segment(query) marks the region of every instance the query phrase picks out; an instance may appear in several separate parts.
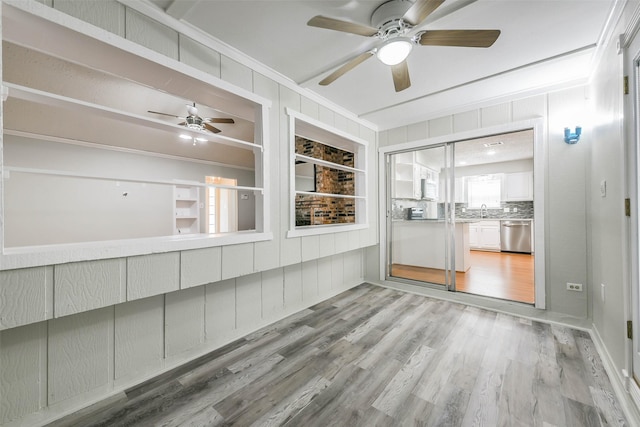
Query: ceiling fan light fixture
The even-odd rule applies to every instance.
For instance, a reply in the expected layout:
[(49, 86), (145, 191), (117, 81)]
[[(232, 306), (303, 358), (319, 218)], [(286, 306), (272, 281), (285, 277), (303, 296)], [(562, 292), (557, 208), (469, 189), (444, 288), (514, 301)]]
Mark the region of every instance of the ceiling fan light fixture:
[(189, 140), (191, 140), (192, 137), (189, 135), (185, 134), (181, 134), (178, 136), (182, 139)]
[(407, 58), (413, 48), (413, 44), (410, 39), (402, 37), (397, 37), (387, 41), (376, 50), (376, 55), (379, 60), (386, 65), (393, 66), (401, 63)]

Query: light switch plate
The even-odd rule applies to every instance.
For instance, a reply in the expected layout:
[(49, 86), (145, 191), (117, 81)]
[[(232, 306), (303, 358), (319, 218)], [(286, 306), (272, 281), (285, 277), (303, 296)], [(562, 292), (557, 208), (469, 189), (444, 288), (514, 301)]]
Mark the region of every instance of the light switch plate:
[(510, 209), (507, 207), (505, 207), (503, 211), (506, 213), (510, 212)]

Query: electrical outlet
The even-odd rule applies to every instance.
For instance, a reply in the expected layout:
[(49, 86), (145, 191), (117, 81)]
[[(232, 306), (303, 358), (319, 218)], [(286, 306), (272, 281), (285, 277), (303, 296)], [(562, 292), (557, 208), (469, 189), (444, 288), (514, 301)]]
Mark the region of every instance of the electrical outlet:
[(601, 283), (601, 298), (602, 302), (605, 302), (605, 284)]
[(462, 212), (465, 213), (466, 212), (466, 208), (462, 208)]
[(516, 207), (514, 207), (513, 210), (513, 212), (518, 212), (518, 208)]
[(583, 291), (583, 286), (582, 284), (572, 283), (567, 283), (567, 290), (581, 292)]
[(508, 207), (505, 207), (503, 210), (503, 212), (507, 213), (511, 211), (510, 210)]

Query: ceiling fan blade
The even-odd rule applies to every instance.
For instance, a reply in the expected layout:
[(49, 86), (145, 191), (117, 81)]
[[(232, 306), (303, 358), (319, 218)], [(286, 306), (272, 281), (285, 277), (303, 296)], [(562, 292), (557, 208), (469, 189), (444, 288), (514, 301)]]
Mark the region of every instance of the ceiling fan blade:
[(182, 117), (170, 114), (159, 112), (148, 110), (149, 114), (150, 113), (161, 115), (177, 118), (184, 118)]
[(203, 122), (203, 124), (204, 128), (205, 128), (211, 132), (216, 133), (220, 133), (221, 131), (221, 130), (205, 122)]
[(408, 67), (406, 60), (391, 67), (394, 84), (396, 92), (399, 92), (406, 89), (410, 87), (411, 85)]
[(420, 37), (419, 43), (422, 45), (441, 46), (476, 47), (490, 47), (496, 41), (500, 34), (500, 30), (434, 30), (432, 31), (425, 31)]
[(350, 33), (369, 37), (378, 34), (378, 29), (370, 26), (346, 21), (342, 20), (318, 15), (310, 19), (307, 24), (309, 26)]
[(323, 86), (328, 85), (369, 58), (374, 55), (371, 51), (367, 51), (351, 60), (336, 70), (328, 76), (318, 83)]
[(223, 123), (232, 124), (236, 122), (233, 119), (229, 118), (205, 118), (204, 121), (212, 123)]
[(403, 20), (409, 23), (414, 26), (419, 25), (423, 21), (436, 9), (445, 1), (443, 0), (416, 0), (415, 3), (404, 13)]

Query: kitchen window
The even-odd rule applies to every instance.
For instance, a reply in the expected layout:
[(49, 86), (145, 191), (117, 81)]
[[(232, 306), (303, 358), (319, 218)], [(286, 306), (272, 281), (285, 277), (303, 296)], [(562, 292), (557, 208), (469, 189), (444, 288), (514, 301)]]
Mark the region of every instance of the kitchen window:
[(367, 142), (290, 109), (286, 109), (290, 119), (291, 216), (291, 222), (288, 237), (317, 234), (363, 228), (367, 227), (366, 208), (366, 156)]
[(500, 175), (495, 174), (493, 175), (485, 175), (468, 177), (466, 181), (467, 181), (468, 208), (479, 209), (484, 205), (488, 208), (500, 208), (501, 195), (502, 179)]

